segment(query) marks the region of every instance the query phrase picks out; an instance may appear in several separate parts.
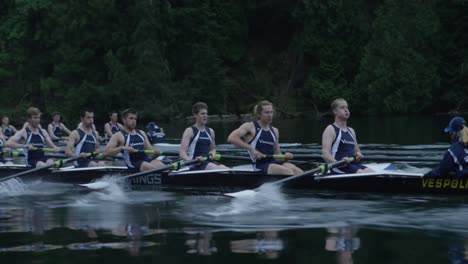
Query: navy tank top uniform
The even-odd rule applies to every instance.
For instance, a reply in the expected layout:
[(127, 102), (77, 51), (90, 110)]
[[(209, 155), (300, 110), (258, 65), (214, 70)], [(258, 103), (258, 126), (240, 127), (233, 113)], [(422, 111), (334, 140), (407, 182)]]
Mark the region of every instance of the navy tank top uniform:
[[(331, 154), (337, 161), (341, 160), (346, 157), (354, 157), (355, 153), (355, 148), (356, 142), (355, 138), (349, 129), (347, 131), (343, 131), (334, 124), (332, 124), (335, 131), (336, 137), (332, 144)], [(337, 168), (332, 169), (332, 173), (338, 174), (351, 173), (356, 173), (360, 169), (365, 169), (366, 167), (361, 164), (357, 162), (352, 162), (345, 167)]]
[(7, 127), (2, 127), (2, 131), (6, 138), (8, 138), (14, 135), (14, 133), (12, 129), (10, 127), (6, 126)]
[[(209, 153), (211, 149), (212, 140), (211, 131), (209, 127), (205, 127), (205, 130), (201, 131), (196, 126), (192, 126), (193, 135), (194, 135), (189, 144), (188, 153), (189, 159), (193, 159), (200, 156), (204, 157), (208, 157)], [(210, 161), (204, 161), (203, 163), (190, 166), (191, 170), (204, 170)]]
[[(110, 131), (111, 129), (112, 134), (114, 134), (120, 131), (118, 124), (114, 125), (110, 122), (108, 122), (108, 123), (110, 127)], [(107, 140), (109, 139), (109, 135), (107, 133), (103, 133), (105, 134), (105, 139)]]
[[(123, 151), (122, 154), (126, 163), (128, 168), (132, 169), (139, 170), (143, 162), (150, 162), (153, 160), (144, 153), (145, 152), (130, 153), (126, 151)], [(143, 134), (138, 130), (136, 130), (136, 134), (132, 135), (124, 130), (121, 131), (124, 137), (125, 146), (130, 146), (137, 150), (145, 150), (145, 140)]]
[[(89, 134), (85, 133), (82, 129), (78, 128), (77, 130), (80, 138), (78, 143), (74, 145), (75, 149), (75, 155), (77, 156), (81, 154), (82, 153), (92, 153), (95, 151), (97, 143), (97, 136), (95, 131), (93, 130), (91, 134)], [(96, 160), (93, 158), (86, 158), (84, 159), (80, 159), (76, 161), (75, 162), (75, 167), (87, 167), (91, 161)]]
[(37, 148), (36, 150), (27, 150), (26, 148), (25, 155), (26, 165), (30, 167), (35, 168), (38, 161), (46, 162), (46, 158), (42, 149), (45, 145), (45, 137), (42, 132), (42, 129), (38, 129), (38, 133), (37, 134), (33, 133), (32, 132), (29, 127), (26, 127), (27, 138), (26, 139), (25, 144), (27, 145), (31, 145)]
[[(256, 121), (253, 121), (255, 128), (255, 134), (253, 138), (249, 143), (254, 149), (266, 155), (274, 155), (275, 148), (275, 144), (277, 137), (274, 131), (272, 126), (270, 126), (268, 131), (263, 129)], [(250, 158), (255, 169), (259, 169), (261, 172), (266, 173), (268, 172), (268, 166), (271, 164), (282, 164), (276, 161), (271, 157), (267, 158), (263, 158), (259, 160), (255, 160), (255, 156), (249, 151)]]
[(62, 137), (63, 129), (60, 124), (55, 124), (53, 121), (51, 124), (53, 128), (52, 127), (53, 132), (56, 137), (60, 138)]
[(149, 140), (151, 144), (162, 143), (166, 142), (165, 141), (165, 135), (161, 128), (155, 125), (151, 125), (153, 126), (149, 127), (146, 133)]
[(468, 176), (468, 146), (459, 141), (458, 142), (453, 143), (445, 154), (439, 166), (425, 174), (425, 176), (438, 177), (454, 176), (457, 177)]
[(120, 130), (117, 124), (115, 125), (113, 125), (110, 121), (109, 123), (111, 132), (114, 134), (120, 131)]
[(4, 154), (3, 152), (4, 142), (2, 138), (0, 138), (0, 162), (5, 163)]

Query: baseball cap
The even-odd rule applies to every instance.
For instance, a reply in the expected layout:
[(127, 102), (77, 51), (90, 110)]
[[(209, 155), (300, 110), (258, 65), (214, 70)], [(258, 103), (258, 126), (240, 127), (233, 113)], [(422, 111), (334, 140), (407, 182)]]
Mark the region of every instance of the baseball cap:
[(148, 128), (154, 128), (155, 127), (155, 123), (153, 122), (149, 122), (147, 126), (145, 127)]
[(461, 117), (453, 117), (450, 122), (446, 128), (444, 130), (445, 133), (456, 133), (462, 129), (464, 124), (465, 124), (465, 120)]

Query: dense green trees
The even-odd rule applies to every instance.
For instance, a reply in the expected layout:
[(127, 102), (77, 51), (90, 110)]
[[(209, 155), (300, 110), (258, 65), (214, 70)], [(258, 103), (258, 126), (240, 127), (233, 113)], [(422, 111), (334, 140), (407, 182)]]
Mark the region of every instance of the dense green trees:
[(369, 1), (359, 0), (304, 0), (294, 1), (272, 0), (249, 1), (181, 0), (67, 0), (2, 0), (0, 4), (0, 95), (2, 114), (19, 115), (30, 105), (38, 106), (45, 112), (60, 110), (67, 116), (76, 116), (78, 110), (85, 106), (91, 106), (105, 118), (105, 112), (114, 109), (119, 110), (131, 106), (143, 111), (145, 118), (188, 116), (192, 102), (202, 100), (209, 104), (211, 113), (246, 113), (257, 100), (266, 98), (275, 102), (280, 112), (289, 114), (325, 112), (331, 100), (337, 97), (347, 97), (353, 107), (353, 112), (368, 113), (417, 113), (466, 109), (468, 89), (468, 3), (462, 0)]

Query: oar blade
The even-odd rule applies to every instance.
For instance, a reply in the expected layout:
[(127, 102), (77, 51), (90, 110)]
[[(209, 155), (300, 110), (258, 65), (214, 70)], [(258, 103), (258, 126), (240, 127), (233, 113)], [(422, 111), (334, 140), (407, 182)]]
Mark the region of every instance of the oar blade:
[(77, 184), (77, 186), (85, 187), (86, 188), (92, 190), (100, 190), (109, 188), (111, 184), (109, 182), (101, 181), (95, 181), (97, 182), (93, 182), (84, 184)]
[(228, 193), (224, 193), (224, 195), (230, 197), (240, 199), (246, 199), (254, 197), (258, 194), (258, 191), (254, 190), (243, 190), (243, 191)]

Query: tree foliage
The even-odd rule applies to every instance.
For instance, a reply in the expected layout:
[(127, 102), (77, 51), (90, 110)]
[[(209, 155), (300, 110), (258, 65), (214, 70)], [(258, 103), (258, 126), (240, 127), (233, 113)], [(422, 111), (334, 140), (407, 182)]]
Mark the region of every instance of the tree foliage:
[(210, 113), (246, 113), (257, 100), (269, 99), (276, 103), (278, 111), (293, 115), (310, 112), (327, 110), (330, 101), (337, 97), (346, 97), (353, 106), (353, 112), (400, 114), (467, 109), (468, 55), (467, 51), (468, 5), (462, 0), (447, 1), (437, 0), (424, 1), (302, 0), (294, 1), (272, 0), (249, 1), (179, 0), (91, 0), (87, 1), (21, 0), (5, 0), (0, 3), (0, 99), (3, 113), (19, 116), (31, 105), (38, 106), (46, 113), (58, 110), (71, 119), (76, 119), (78, 111), (84, 107), (94, 107), (98, 116), (105, 117), (108, 111), (134, 107), (140, 110), (146, 118), (169, 118), (190, 114), (190, 106), (197, 101), (205, 101), (210, 107)]

